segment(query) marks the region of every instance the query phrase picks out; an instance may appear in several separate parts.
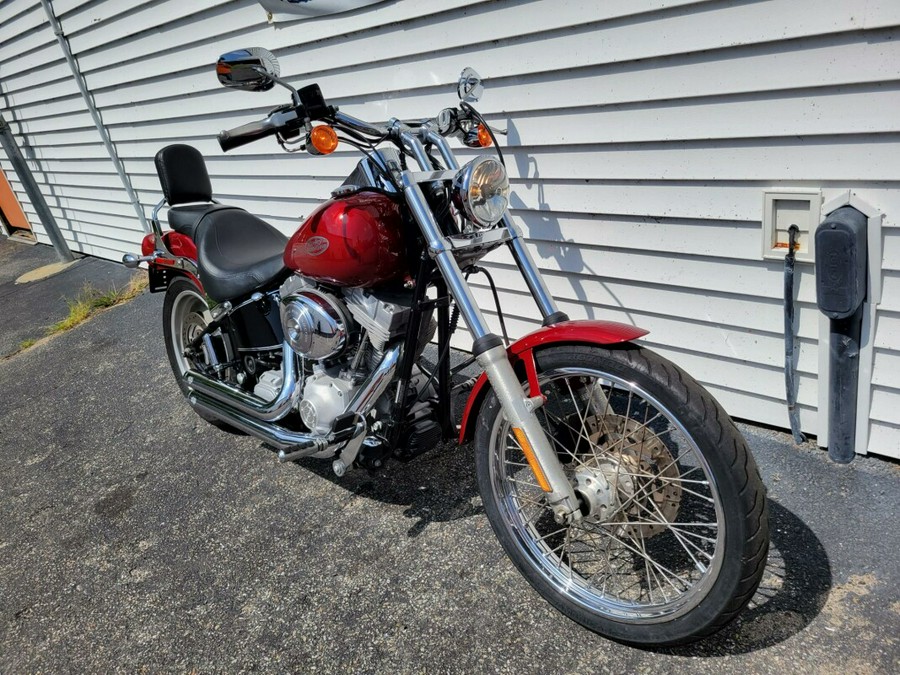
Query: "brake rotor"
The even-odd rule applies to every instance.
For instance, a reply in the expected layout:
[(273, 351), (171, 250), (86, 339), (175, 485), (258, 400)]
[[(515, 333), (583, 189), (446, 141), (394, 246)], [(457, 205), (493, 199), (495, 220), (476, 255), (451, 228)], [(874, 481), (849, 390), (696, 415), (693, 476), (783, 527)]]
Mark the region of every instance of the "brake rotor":
[(607, 483), (614, 496), (615, 515), (612, 520), (621, 522), (631, 536), (649, 538), (664, 531), (667, 527), (663, 524), (628, 525), (631, 519), (645, 522), (651, 520), (673, 522), (677, 516), (682, 496), (678, 467), (665, 443), (647, 427), (636, 420), (613, 414), (591, 416), (586, 419), (591, 443), (601, 450), (600, 454), (582, 457), (582, 471), (586, 469)]

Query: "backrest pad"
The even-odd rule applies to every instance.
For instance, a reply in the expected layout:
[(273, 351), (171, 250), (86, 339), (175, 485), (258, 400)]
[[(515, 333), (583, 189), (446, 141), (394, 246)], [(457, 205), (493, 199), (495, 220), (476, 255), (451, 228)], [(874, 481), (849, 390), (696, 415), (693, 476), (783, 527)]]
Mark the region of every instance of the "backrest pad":
[(191, 202), (209, 202), (212, 198), (211, 182), (201, 153), (194, 147), (183, 144), (173, 144), (163, 148), (155, 155), (155, 164), (165, 198), (170, 206)]

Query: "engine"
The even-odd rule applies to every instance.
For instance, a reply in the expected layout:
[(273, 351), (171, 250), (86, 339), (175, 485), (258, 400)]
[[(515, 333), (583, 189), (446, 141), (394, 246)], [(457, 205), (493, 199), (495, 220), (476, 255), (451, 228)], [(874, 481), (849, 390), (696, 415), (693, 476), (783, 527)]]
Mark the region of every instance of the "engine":
[[(295, 352), (304, 359), (304, 377), (298, 411), (305, 426), (316, 434), (325, 435), (330, 432), (335, 419), (344, 412), (368, 376), (382, 360), (386, 346), (404, 335), (411, 315), (412, 291), (375, 291), (359, 288), (332, 290), (300, 275), (293, 275), (281, 288), (281, 319), (285, 337)], [(425, 321), (422, 333), (419, 337), (419, 353), (434, 336), (434, 321)], [(265, 397), (272, 388), (262, 389), (258, 384), (256, 393)]]

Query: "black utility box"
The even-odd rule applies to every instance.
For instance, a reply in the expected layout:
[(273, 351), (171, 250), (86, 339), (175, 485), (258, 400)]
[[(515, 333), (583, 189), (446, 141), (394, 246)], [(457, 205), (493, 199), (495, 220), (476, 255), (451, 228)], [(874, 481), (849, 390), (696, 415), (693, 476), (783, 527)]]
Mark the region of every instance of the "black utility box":
[(842, 319), (852, 316), (865, 299), (867, 284), (867, 217), (855, 208), (847, 206), (833, 211), (818, 227), (815, 234), (815, 256), (817, 301), (819, 309), (831, 319)]

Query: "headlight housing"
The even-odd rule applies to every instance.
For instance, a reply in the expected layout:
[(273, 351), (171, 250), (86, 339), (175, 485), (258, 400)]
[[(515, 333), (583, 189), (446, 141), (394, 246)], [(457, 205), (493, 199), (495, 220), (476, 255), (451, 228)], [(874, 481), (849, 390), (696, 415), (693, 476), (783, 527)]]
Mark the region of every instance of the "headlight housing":
[(460, 169), (453, 181), (454, 202), (477, 227), (490, 227), (501, 219), (508, 206), (509, 182), (505, 167), (494, 157), (483, 155), (475, 158)]

